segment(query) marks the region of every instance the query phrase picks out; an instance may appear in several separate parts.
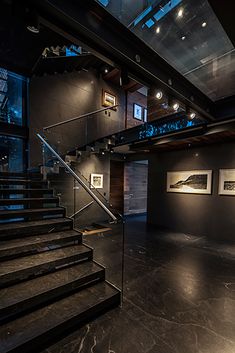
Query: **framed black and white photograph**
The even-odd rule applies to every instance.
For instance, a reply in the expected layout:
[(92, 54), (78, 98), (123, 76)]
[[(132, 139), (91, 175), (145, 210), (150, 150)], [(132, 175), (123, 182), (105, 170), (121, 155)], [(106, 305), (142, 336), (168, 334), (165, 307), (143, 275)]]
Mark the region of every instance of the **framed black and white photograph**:
[(148, 109), (144, 108), (144, 116), (143, 121), (146, 122), (147, 122), (147, 110)]
[(102, 106), (106, 107), (113, 106), (117, 104), (117, 101), (116, 96), (104, 90), (102, 92)]
[(219, 172), (219, 194), (222, 195), (230, 195), (235, 196), (235, 169), (221, 169)]
[(138, 104), (134, 103), (133, 108), (133, 117), (138, 120), (142, 120), (143, 112), (143, 107)]
[(99, 189), (103, 188), (103, 174), (96, 174), (92, 173), (91, 176), (91, 188), (94, 188)]
[(185, 171), (167, 172), (167, 192), (183, 193), (198, 194), (211, 194), (212, 184), (212, 170), (192, 170), (190, 171)]

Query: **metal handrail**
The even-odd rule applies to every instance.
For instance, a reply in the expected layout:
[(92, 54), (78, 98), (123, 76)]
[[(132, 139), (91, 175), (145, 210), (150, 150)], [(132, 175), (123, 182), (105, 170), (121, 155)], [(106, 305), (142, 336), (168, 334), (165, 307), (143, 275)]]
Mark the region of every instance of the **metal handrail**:
[(69, 172), (74, 178), (74, 179), (78, 181), (79, 183), (89, 194), (99, 205), (115, 222), (118, 221), (117, 217), (110, 211), (90, 189), (80, 178), (67, 164), (61, 157), (39, 133), (37, 133), (37, 136), (43, 143), (54, 155), (60, 162)]
[(100, 112), (115, 108), (119, 105), (117, 104), (115, 105), (99, 109), (95, 111), (93, 111), (89, 113), (84, 114), (77, 117), (72, 118), (64, 121), (53, 124), (43, 128), (44, 132), (46, 130), (48, 130), (57, 126), (59, 126), (76, 120), (90, 116), (91, 116)]

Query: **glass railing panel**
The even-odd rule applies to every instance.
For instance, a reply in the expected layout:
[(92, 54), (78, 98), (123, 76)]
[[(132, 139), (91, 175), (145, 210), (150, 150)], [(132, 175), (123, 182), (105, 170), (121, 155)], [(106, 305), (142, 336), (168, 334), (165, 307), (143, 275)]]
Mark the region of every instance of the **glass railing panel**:
[[(93, 249), (93, 259), (106, 269), (106, 280), (113, 284), (122, 291), (123, 275), (123, 257), (124, 235), (123, 231), (124, 225), (122, 217), (113, 209), (109, 203), (109, 179), (103, 168), (103, 175), (103, 183), (101, 189), (95, 189), (99, 181), (95, 180), (96, 185), (91, 186), (91, 172), (97, 157), (93, 155), (88, 155), (86, 151), (84, 157), (85, 163), (77, 161), (67, 161), (67, 165), (62, 164), (48, 147), (48, 145), (42, 144), (43, 157), (42, 158), (42, 173), (44, 170), (44, 178), (50, 181), (50, 187), (54, 189), (54, 195), (60, 197), (60, 206), (66, 207), (66, 216), (74, 220), (74, 228), (83, 234), (83, 243)], [(74, 172), (78, 179), (73, 176), (69, 170)], [(110, 165), (107, 159), (105, 164)], [(86, 188), (92, 191), (91, 195)], [(100, 199), (101, 205), (96, 201)], [(104, 209), (100, 206), (104, 204)], [(113, 219), (110, 215), (113, 215)]]

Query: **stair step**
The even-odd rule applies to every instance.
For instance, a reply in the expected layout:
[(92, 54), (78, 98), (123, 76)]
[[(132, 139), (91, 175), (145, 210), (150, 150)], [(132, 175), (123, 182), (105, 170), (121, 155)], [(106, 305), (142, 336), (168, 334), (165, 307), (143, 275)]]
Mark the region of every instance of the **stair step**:
[(0, 199), (0, 206), (13, 205), (23, 205), (27, 204), (31, 202), (44, 203), (57, 203), (59, 202), (59, 198), (57, 197), (43, 198), (40, 197), (36, 198), (24, 198)]
[(42, 174), (38, 173), (33, 173), (35, 172), (29, 173), (31, 172), (26, 173), (22, 172), (0, 172), (0, 178), (31, 178), (35, 178), (42, 179)]
[(65, 231), (46, 234), (39, 235), (18, 239), (4, 241), (0, 241), (0, 259), (3, 260), (19, 256), (23, 256), (35, 253), (43, 252), (44, 251), (49, 250), (50, 247), (55, 247), (55, 246), (59, 247), (63, 245), (67, 244), (73, 241), (81, 242), (82, 239), (81, 234), (73, 230), (69, 230)]
[(4, 266), (1, 266), (0, 271), (0, 287), (9, 285), (25, 280), (31, 276), (35, 276), (53, 271), (54, 271), (59, 267), (64, 265), (68, 265), (80, 261), (84, 261), (92, 258), (92, 250), (87, 247), (83, 245), (75, 245), (49, 251), (29, 256), (19, 258), (4, 262)]
[(37, 235), (65, 230), (72, 229), (73, 225), (73, 221), (71, 219), (62, 217), (64, 218), (55, 218), (24, 222), (16, 222), (12, 223), (0, 224), (0, 239), (4, 239), (17, 238), (24, 236), (28, 236)]
[(26, 185), (30, 184), (35, 185), (48, 185), (47, 181), (40, 180), (26, 179), (16, 178), (8, 179), (0, 178), (0, 185)]
[[(7, 219), (11, 220), (15, 218), (31, 217), (34, 216), (38, 218), (43, 218), (43, 216), (58, 215), (63, 215), (63, 217), (65, 213), (65, 209), (62, 207), (50, 207), (48, 208), (24, 209), (8, 210), (0, 211), (0, 219), (3, 220), (3, 219), (7, 220)], [(1, 234), (0, 237), (1, 239)]]
[(0, 337), (2, 337), (1, 348), (1, 353), (5, 353), (22, 352), (26, 353), (33, 352), (35, 348), (43, 343), (56, 337), (59, 338), (65, 331), (69, 331), (72, 327), (80, 325), (100, 313), (112, 307), (117, 306), (120, 302), (120, 293), (114, 288), (105, 282), (101, 282), (91, 287), (89, 287), (67, 297), (35, 311), (22, 317), (3, 325), (0, 330)]
[(97, 282), (104, 279), (105, 274), (104, 269), (93, 262), (89, 261), (45, 275), (39, 277), (4, 289), (0, 289), (0, 311), (1, 323), (5, 320), (11, 318), (37, 306), (47, 303), (66, 294), (68, 294), (82, 286)]
[(38, 188), (33, 189), (27, 188), (29, 189), (0, 189), (0, 195), (13, 195), (20, 194), (24, 195), (40, 194), (53, 194), (53, 190), (51, 189), (36, 189)]

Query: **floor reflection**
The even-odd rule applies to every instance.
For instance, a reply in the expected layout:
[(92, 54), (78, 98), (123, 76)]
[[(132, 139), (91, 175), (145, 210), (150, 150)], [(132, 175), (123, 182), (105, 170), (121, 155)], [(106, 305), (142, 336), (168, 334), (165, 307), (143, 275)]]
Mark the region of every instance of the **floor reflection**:
[[(48, 348), (44, 353), (183, 353), (235, 353), (235, 288), (234, 245), (212, 244), (207, 240), (199, 237), (192, 237), (188, 235), (157, 230), (146, 226), (144, 217), (132, 218), (128, 219), (125, 228), (124, 285), (124, 306), (107, 313)], [(95, 257), (105, 264), (108, 268), (108, 279), (116, 281), (120, 278), (121, 241), (117, 234), (108, 234), (98, 238), (84, 239), (95, 248)]]

